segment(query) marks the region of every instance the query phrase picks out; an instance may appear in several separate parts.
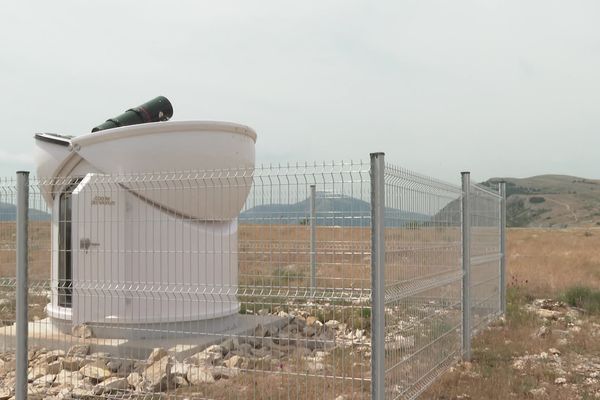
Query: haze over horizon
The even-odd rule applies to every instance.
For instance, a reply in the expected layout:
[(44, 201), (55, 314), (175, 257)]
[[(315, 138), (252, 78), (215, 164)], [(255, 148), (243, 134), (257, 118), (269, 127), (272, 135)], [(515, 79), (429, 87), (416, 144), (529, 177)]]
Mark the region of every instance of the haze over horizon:
[(268, 0), (259, 4), (240, 1), (211, 2), (183, 1), (172, 4), (157, 1), (84, 3), (70, 0), (59, 2), (4, 2), (0, 7), (1, 66), (0, 97), (3, 125), (0, 150), (0, 176), (12, 177), (17, 169), (34, 170), (31, 152), (34, 132), (48, 132), (79, 135), (89, 132), (92, 127), (160, 94), (169, 98), (174, 106), (174, 119), (225, 120), (249, 125), (257, 131), (257, 163), (313, 160), (368, 159), (368, 152), (385, 151), (389, 162), (458, 184), (460, 170), (471, 170), (474, 180), (482, 181), (492, 177), (526, 177), (550, 173), (600, 179), (600, 134), (600, 24), (600, 3), (592, 1), (416, 1), (392, 2), (342, 1), (294, 3)]

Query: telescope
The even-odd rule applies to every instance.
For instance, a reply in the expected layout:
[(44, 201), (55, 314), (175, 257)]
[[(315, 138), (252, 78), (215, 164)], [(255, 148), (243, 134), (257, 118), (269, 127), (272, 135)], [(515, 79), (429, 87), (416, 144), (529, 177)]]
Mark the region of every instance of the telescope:
[(116, 117), (108, 119), (107, 121), (93, 128), (92, 133), (108, 129), (124, 126), (140, 124), (152, 122), (165, 121), (169, 120), (173, 114), (173, 107), (169, 100), (163, 96), (159, 96), (137, 107), (129, 109), (122, 114)]

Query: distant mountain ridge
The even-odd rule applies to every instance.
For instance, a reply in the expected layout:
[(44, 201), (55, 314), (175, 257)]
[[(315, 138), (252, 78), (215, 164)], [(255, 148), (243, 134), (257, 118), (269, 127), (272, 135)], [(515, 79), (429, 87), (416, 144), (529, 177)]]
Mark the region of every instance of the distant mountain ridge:
[[(317, 213), (317, 224), (323, 226), (370, 226), (371, 203), (349, 196), (321, 192), (317, 192), (315, 202)], [(282, 204), (278, 203), (261, 205), (251, 208), (241, 213), (239, 219), (239, 223), (258, 224), (307, 224), (310, 216), (310, 199), (307, 198), (298, 202), (290, 204)], [(425, 214), (390, 208), (385, 209), (386, 226), (402, 226), (408, 224), (417, 224), (430, 221), (432, 217)]]
[(542, 175), (525, 178), (492, 178), (481, 184), (495, 188), (498, 182), (505, 181), (507, 190), (507, 225), (515, 227), (583, 227), (600, 226), (600, 180), (590, 179), (565, 175)]
[[(7, 221), (16, 221), (16, 206), (12, 204), (6, 203), (0, 203), (0, 221), (6, 222)], [(50, 214), (40, 210), (31, 208), (29, 210), (29, 219), (33, 221), (45, 221), (50, 220)]]

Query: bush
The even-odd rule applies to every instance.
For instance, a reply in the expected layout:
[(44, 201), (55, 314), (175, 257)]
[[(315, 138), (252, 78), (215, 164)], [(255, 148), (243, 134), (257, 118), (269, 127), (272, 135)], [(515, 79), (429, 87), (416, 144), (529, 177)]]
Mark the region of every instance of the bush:
[(581, 308), (591, 313), (600, 313), (600, 290), (596, 290), (583, 286), (576, 286), (568, 289), (562, 296), (564, 301), (571, 306)]
[(534, 196), (529, 199), (529, 202), (533, 204), (537, 204), (545, 202), (545, 198), (540, 196)]

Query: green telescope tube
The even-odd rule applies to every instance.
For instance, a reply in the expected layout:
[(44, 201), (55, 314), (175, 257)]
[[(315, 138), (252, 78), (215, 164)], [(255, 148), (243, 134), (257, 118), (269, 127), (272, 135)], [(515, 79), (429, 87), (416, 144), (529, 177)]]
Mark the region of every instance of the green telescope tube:
[(105, 122), (93, 128), (91, 133), (123, 126), (170, 120), (173, 114), (173, 107), (169, 100), (166, 97), (160, 96), (137, 107), (129, 109), (124, 113), (116, 117), (109, 119)]

